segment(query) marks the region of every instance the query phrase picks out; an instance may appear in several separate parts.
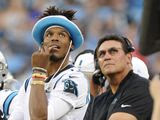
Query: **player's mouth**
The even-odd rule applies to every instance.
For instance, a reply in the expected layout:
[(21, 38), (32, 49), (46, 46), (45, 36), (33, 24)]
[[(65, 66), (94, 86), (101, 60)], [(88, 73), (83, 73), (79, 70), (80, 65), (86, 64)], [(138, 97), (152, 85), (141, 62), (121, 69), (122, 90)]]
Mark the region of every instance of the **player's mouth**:
[(53, 45), (49, 47), (49, 51), (56, 51), (60, 50), (61, 47), (57, 45)]

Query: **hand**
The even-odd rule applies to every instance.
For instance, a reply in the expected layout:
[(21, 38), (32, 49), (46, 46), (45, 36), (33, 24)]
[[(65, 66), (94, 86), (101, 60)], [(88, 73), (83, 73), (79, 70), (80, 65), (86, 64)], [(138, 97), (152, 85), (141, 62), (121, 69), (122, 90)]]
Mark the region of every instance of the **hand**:
[(32, 67), (40, 67), (46, 69), (47, 69), (49, 61), (49, 52), (42, 47), (43, 48), (41, 48), (37, 51), (32, 54), (32, 60), (31, 58)]
[(150, 83), (150, 91), (151, 95), (156, 102), (157, 100), (160, 101), (160, 80), (159, 75), (156, 75), (152, 80)]

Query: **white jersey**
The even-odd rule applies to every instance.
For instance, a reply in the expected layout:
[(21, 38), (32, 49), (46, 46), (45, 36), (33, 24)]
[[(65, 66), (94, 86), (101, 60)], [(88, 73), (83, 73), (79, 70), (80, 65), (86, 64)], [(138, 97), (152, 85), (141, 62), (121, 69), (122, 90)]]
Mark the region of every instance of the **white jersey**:
[(14, 107), (16, 99), (16, 94), (17, 96), (18, 91), (13, 91), (6, 89), (5, 90), (1, 90), (0, 93), (0, 111), (2, 112), (3, 116), (2, 116), (4, 120), (4, 117), (8, 117), (9, 115), (13, 110), (15, 106)]
[[(88, 106), (90, 93), (89, 88), (88, 82), (83, 73), (79, 72), (78, 69), (71, 65), (68, 65), (67, 68), (59, 73), (47, 83), (45, 83), (45, 87), (46, 93), (48, 100), (48, 120), (83, 120), (86, 110)], [(18, 99), (17, 104), (9, 120), (30, 120), (29, 111), (29, 99), (31, 86), (30, 83), (33, 79), (30, 79), (28, 85), (27, 89), (26, 87), (26, 83), (22, 86), (18, 94)], [(66, 107), (69, 111), (62, 115), (57, 115), (66, 108), (62, 106), (67, 106), (67, 105), (72, 109), (69, 109)]]

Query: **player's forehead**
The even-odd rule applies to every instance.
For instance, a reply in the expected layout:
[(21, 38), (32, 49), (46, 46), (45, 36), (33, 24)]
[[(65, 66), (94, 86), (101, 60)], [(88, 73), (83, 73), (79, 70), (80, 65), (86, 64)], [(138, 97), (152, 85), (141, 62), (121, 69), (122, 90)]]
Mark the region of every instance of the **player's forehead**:
[(45, 31), (45, 35), (47, 33), (54, 32), (52, 33), (56, 32), (60, 32), (65, 34), (69, 36), (70, 36), (70, 32), (69, 34), (68, 29), (67, 31), (64, 27), (60, 26), (52, 26), (48, 27)]

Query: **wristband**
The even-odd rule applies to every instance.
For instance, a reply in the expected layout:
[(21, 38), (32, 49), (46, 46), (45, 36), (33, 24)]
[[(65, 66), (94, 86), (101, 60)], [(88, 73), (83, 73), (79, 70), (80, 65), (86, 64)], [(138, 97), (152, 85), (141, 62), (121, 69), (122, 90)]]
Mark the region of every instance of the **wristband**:
[(48, 77), (44, 74), (37, 73), (33, 73), (32, 76), (32, 78), (39, 78), (46, 79)]
[(44, 85), (45, 84), (44, 81), (31, 81), (31, 85)]
[(36, 71), (47, 74), (47, 70), (43, 68), (39, 67), (33, 67), (32, 69), (33, 73), (38, 72)]

